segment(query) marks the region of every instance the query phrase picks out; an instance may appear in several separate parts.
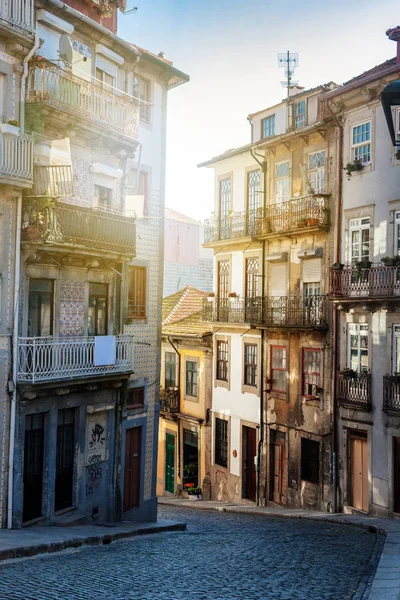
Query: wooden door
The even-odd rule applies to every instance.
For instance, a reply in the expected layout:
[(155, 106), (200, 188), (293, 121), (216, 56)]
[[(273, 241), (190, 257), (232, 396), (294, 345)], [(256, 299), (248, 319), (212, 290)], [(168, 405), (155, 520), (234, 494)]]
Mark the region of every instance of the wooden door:
[(394, 477), (393, 486), (394, 484), (393, 496), (394, 502), (393, 507), (393, 511), (400, 514), (400, 438), (396, 437), (393, 440), (393, 459)]
[(166, 457), (165, 480), (165, 491), (172, 493), (174, 493), (175, 489), (175, 437), (170, 434), (166, 434)]
[(125, 451), (124, 491), (124, 512), (128, 511), (134, 507), (139, 506), (140, 502), (140, 487), (141, 465), (141, 445), (142, 427), (136, 427), (131, 429), (126, 430)]
[(256, 496), (257, 474), (254, 462), (254, 458), (257, 454), (256, 429), (243, 426), (242, 435), (242, 497), (255, 502), (256, 500)]
[(23, 481), (24, 487), (23, 498), (23, 520), (26, 521), (42, 516), (42, 498), (43, 476), (44, 442), (44, 414), (40, 413), (27, 416), (25, 422), (24, 459), (24, 470)]
[(55, 510), (57, 511), (72, 506), (73, 502), (73, 477), (74, 455), (74, 429), (75, 425), (74, 421), (75, 413), (75, 409), (66, 409), (58, 411), (57, 445), (56, 452), (56, 470), (55, 493)]
[(271, 432), (271, 484), (272, 490), (271, 497), (274, 502), (281, 504), (286, 504), (286, 481), (285, 477), (286, 467), (286, 448), (285, 433), (277, 432)]
[(351, 503), (353, 507), (368, 512), (368, 438), (351, 435), (350, 440), (351, 462), (350, 466), (351, 474)]

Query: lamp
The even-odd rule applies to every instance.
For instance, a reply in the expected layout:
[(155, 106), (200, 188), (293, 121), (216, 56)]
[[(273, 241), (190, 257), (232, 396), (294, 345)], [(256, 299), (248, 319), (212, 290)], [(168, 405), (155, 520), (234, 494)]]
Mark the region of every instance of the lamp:
[(384, 112), (392, 143), (395, 148), (399, 148), (396, 152), (396, 158), (400, 160), (400, 139), (396, 139), (396, 134), (394, 121), (394, 117), (392, 109), (393, 107), (400, 106), (400, 80), (396, 80), (387, 85), (383, 90), (381, 94), (381, 101)]

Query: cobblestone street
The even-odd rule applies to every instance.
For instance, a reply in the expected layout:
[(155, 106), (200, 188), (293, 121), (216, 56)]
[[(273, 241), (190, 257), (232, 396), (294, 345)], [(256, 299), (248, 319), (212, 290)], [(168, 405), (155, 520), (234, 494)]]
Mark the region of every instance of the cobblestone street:
[(351, 600), (361, 580), (366, 580), (374, 569), (383, 540), (381, 536), (356, 527), (295, 519), (284, 519), (211, 512), (160, 506), (159, 518), (186, 521), (187, 532), (157, 534), (97, 547), (87, 547), (45, 557), (41, 556), (0, 565), (0, 600), (166, 600), (195, 598), (199, 600), (239, 599), (298, 600)]

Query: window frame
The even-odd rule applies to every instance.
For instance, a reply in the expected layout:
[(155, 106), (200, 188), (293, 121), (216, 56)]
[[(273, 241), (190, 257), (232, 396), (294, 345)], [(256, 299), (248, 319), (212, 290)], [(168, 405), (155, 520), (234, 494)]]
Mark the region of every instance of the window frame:
[[(254, 217), (256, 212), (261, 206), (260, 198), (261, 176), (260, 168), (257, 168), (246, 171), (246, 180), (247, 202), (247, 210), (249, 214), (249, 217)], [(253, 176), (257, 173), (258, 175), (258, 183), (257, 180), (257, 176), (255, 177)], [(252, 179), (256, 179), (256, 182), (252, 181)]]
[[(349, 237), (349, 259), (350, 265), (357, 261), (366, 261), (370, 260), (371, 252), (371, 244), (372, 240), (371, 233), (371, 218), (368, 216), (362, 217), (349, 219), (348, 225)], [(353, 256), (353, 240), (352, 233), (359, 230), (360, 234), (360, 238), (358, 244), (359, 254), (358, 258)], [(363, 238), (362, 232), (367, 230), (369, 231), (368, 242), (368, 258), (363, 257), (362, 252), (362, 248), (364, 243)], [(363, 221), (367, 221), (368, 219), (368, 223), (363, 223)]]
[[(400, 256), (400, 210), (395, 210), (394, 213), (394, 256)], [(400, 116), (400, 112), (399, 110), (399, 114)]]
[[(270, 376), (271, 392), (282, 394), (287, 394), (287, 381), (288, 363), (288, 350), (287, 346), (276, 344), (270, 344)], [(285, 351), (285, 355), (284, 359), (286, 362), (286, 368), (278, 367), (273, 367), (273, 349), (281, 349)], [(285, 389), (283, 390), (277, 389), (273, 387), (274, 376), (273, 378), (274, 371), (285, 372)]]
[[(164, 389), (167, 390), (172, 387), (173, 388), (177, 387), (176, 373), (177, 365), (176, 356), (176, 352), (172, 351), (166, 350), (164, 354)], [(168, 385), (166, 384), (172, 380), (167, 379), (167, 364), (171, 375), (171, 369), (173, 369), (173, 377), (174, 385)], [(173, 366), (171, 362), (167, 362), (167, 356), (174, 356)]]
[[(369, 339), (370, 329), (368, 323), (347, 323), (346, 337), (347, 353), (346, 351), (347, 364), (347, 368), (353, 369), (351, 359), (351, 338), (352, 332), (358, 336), (358, 342), (357, 346), (358, 356), (358, 368), (353, 370), (360, 374), (363, 373), (368, 373), (370, 369), (370, 337)], [(361, 343), (362, 336), (367, 338), (366, 354), (368, 363), (366, 368), (362, 370), (361, 352), (363, 349)], [(365, 332), (364, 336), (361, 332)]]
[[(102, 182), (94, 181), (93, 190), (93, 198), (95, 201), (94, 208), (101, 211), (108, 212), (112, 211), (114, 202), (114, 190), (112, 185), (107, 186)], [(107, 205), (102, 204), (98, 201), (101, 199), (101, 195), (96, 194), (96, 188), (99, 188), (103, 190), (107, 190), (108, 201)]]
[[(216, 339), (216, 380), (227, 383), (229, 379), (229, 344), (227, 340), (220, 340)], [(226, 348), (222, 351), (225, 355), (225, 358), (221, 358), (220, 347), (223, 344)], [(225, 377), (221, 377), (220, 374), (225, 374)]]
[[(300, 475), (301, 481), (306, 481), (315, 485), (320, 485), (321, 473), (320, 463), (321, 457), (321, 446), (319, 441), (309, 438), (301, 437)], [(316, 459), (314, 464), (309, 458), (312, 454)], [(307, 452), (304, 450), (307, 445), (309, 448)], [(310, 449), (314, 446), (313, 450)]]
[[(136, 265), (129, 265), (129, 272), (128, 295), (128, 319), (136, 320), (141, 319), (147, 319), (147, 282), (148, 274), (146, 266)], [(141, 274), (141, 281), (135, 294), (131, 294), (132, 280), (132, 276), (134, 271)], [(140, 303), (136, 302), (140, 295), (141, 301)], [(133, 311), (131, 307), (134, 307)], [(133, 304), (131, 301), (133, 299)]]
[[(275, 204), (281, 204), (289, 201), (291, 196), (291, 167), (290, 160), (285, 160), (275, 164)], [(288, 173), (283, 176), (278, 176), (278, 168), (283, 164), (288, 164)], [(282, 182), (287, 182), (287, 190), (285, 189), (286, 185)], [(279, 188), (279, 193), (277, 192)]]
[[(307, 159), (307, 175), (309, 186), (309, 193), (317, 194), (321, 194), (325, 193), (326, 185), (325, 186), (326, 166), (326, 149), (322, 150), (319, 150), (309, 153)], [(323, 166), (316, 166), (310, 169), (310, 160), (312, 156), (319, 155), (323, 155), (324, 159)], [(315, 184), (320, 184), (322, 180), (322, 185), (317, 185), (313, 186), (310, 176), (314, 176), (315, 175), (316, 179)], [(322, 176), (320, 180), (318, 180), (318, 177), (321, 172)]]
[[(116, 82), (117, 84), (116, 77), (115, 77), (103, 69), (97, 66), (95, 66), (95, 75), (96, 81), (98, 81), (103, 89), (107, 90), (113, 93), (115, 92), (116, 88)], [(112, 80), (112, 84), (111, 84), (104, 80), (108, 77)]]
[[(230, 174), (222, 176), (218, 179), (218, 212), (220, 220), (227, 219), (229, 215), (231, 209), (232, 201), (232, 177)], [(222, 191), (223, 185), (229, 181), (229, 191)], [(222, 210), (224, 207), (224, 211)], [(224, 202), (221, 201), (224, 200)]]
[[(29, 333), (30, 309), (30, 300), (34, 295), (38, 296), (38, 331), (42, 330), (41, 329), (41, 325), (42, 297), (49, 297), (50, 299), (49, 307), (50, 305), (49, 333), (45, 335), (54, 336), (54, 311), (55, 289), (55, 281), (54, 279), (39, 277), (29, 278), (28, 287), (28, 300), (27, 329), (28, 337), (43, 337), (42, 332), (37, 336), (33, 336)], [(51, 291), (37, 291), (31, 290), (30, 281), (51, 281)]]
[[(132, 96), (139, 101), (139, 117), (142, 122), (151, 123), (151, 108), (150, 104), (151, 100), (151, 81), (135, 73), (134, 72), (132, 82)], [(135, 78), (137, 81), (137, 94), (135, 94)]]
[[(258, 372), (258, 345), (255, 340), (254, 343), (244, 342), (244, 350), (243, 354), (244, 358), (243, 363), (243, 385), (248, 387), (257, 388)], [(247, 351), (250, 347), (254, 348), (254, 362), (248, 362)], [(255, 382), (248, 381), (247, 374), (248, 376), (248, 369), (250, 369), (250, 379)], [(254, 369), (254, 373), (251, 373), (251, 369)]]
[(229, 422), (226, 418), (215, 417), (215, 424), (214, 447), (214, 464), (224, 468), (228, 468), (228, 460), (229, 454), (228, 450), (229, 446), (229, 436), (228, 432)]
[[(360, 159), (356, 157), (356, 150), (365, 146), (369, 146), (369, 158), (367, 161), (361, 160), (361, 163), (363, 166), (370, 165), (372, 161), (372, 119), (367, 119), (360, 122), (351, 124), (350, 137), (350, 149), (351, 161), (360, 160)], [(369, 125), (369, 129), (368, 133), (370, 139), (359, 142), (354, 142), (354, 130), (363, 126), (364, 125)], [(362, 130), (359, 134), (362, 135)]]
[[(199, 398), (199, 380), (198, 361), (194, 358), (188, 357), (185, 361), (185, 397), (191, 400), (195, 398), (195, 400)], [(195, 365), (195, 370), (188, 370), (188, 364)], [(192, 376), (190, 383), (188, 380), (188, 374), (191, 372)], [(191, 387), (190, 392), (188, 390), (188, 383)], [(195, 374), (195, 378), (193, 378), (193, 374)], [(195, 391), (195, 393), (192, 392)]]
[[(262, 119), (261, 120), (261, 139), (267, 139), (267, 138), (275, 136), (276, 116), (275, 112), (274, 114), (267, 116)], [(266, 134), (267, 130), (271, 132)], [(266, 127), (267, 123), (270, 126)]]
[[(217, 333), (213, 336), (213, 354), (214, 358), (213, 365), (213, 387), (222, 387), (230, 390), (230, 379), (231, 357), (231, 336), (227, 335), (221, 335)], [(217, 379), (217, 362), (218, 358), (217, 345), (220, 341), (227, 343), (228, 352), (227, 371), (227, 380), (223, 380)]]
[[(109, 286), (107, 283), (97, 282), (89, 282), (88, 297), (88, 305), (87, 332), (89, 336), (100, 336), (107, 335), (108, 331), (108, 327), (109, 299)], [(99, 333), (98, 324), (98, 310), (99, 312), (98, 300), (105, 298), (105, 314), (104, 329), (105, 333)], [(89, 315), (90, 301), (91, 297), (95, 299), (94, 329), (94, 333), (89, 333)], [(105, 286), (105, 294), (99, 293), (94, 293), (90, 291), (90, 286), (94, 284), (100, 284)]]
[[(306, 347), (302, 349), (301, 364), (301, 393), (302, 397), (309, 399), (320, 399), (317, 393), (315, 395), (306, 393), (305, 388), (306, 383), (305, 379), (307, 375), (316, 376), (318, 381), (315, 383), (316, 391), (322, 387), (322, 353), (321, 348), (314, 348)], [(319, 371), (311, 372), (305, 370), (305, 353), (317, 353), (319, 356)]]
[[(145, 404), (146, 391), (145, 386), (140, 386), (138, 387), (128, 388), (128, 395), (126, 408), (129, 409), (140, 408), (144, 408)], [(131, 398), (133, 400), (134, 396), (138, 394), (138, 393), (142, 393), (143, 395), (143, 401), (135, 402), (136, 401), (130, 402)]]
[[(299, 129), (307, 125), (307, 99), (303, 99), (293, 103), (293, 126), (295, 130)], [(304, 105), (304, 111), (298, 111), (297, 109), (300, 105)], [(301, 123), (300, 121), (301, 118)]]

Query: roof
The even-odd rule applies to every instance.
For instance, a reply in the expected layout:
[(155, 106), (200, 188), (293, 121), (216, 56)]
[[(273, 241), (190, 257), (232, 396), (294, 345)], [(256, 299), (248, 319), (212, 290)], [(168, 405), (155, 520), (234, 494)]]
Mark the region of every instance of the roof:
[(182, 71), (179, 70), (173, 66), (173, 62), (166, 59), (165, 58), (162, 53), (157, 54), (157, 55), (146, 49), (144, 49), (134, 44), (130, 43), (130, 46), (137, 51), (141, 53), (142, 57), (147, 58), (152, 62), (165, 69), (169, 71), (172, 76), (168, 83), (169, 89), (176, 86), (189, 81), (190, 80), (190, 76)]
[(169, 208), (165, 207), (165, 219), (170, 219), (194, 224), (198, 225), (202, 223), (188, 216), (182, 214)]
[(348, 81), (343, 83), (341, 87), (347, 86), (356, 82), (361, 81), (374, 75), (380, 75), (382, 71), (386, 71), (390, 67), (396, 64), (396, 57), (384, 61), (385, 62), (375, 66), (359, 75), (354, 77)]
[(163, 334), (179, 335), (202, 337), (211, 332), (210, 328), (207, 324), (202, 322), (202, 311), (203, 301), (208, 293), (188, 285), (181, 290), (165, 298), (162, 305), (162, 330)]

